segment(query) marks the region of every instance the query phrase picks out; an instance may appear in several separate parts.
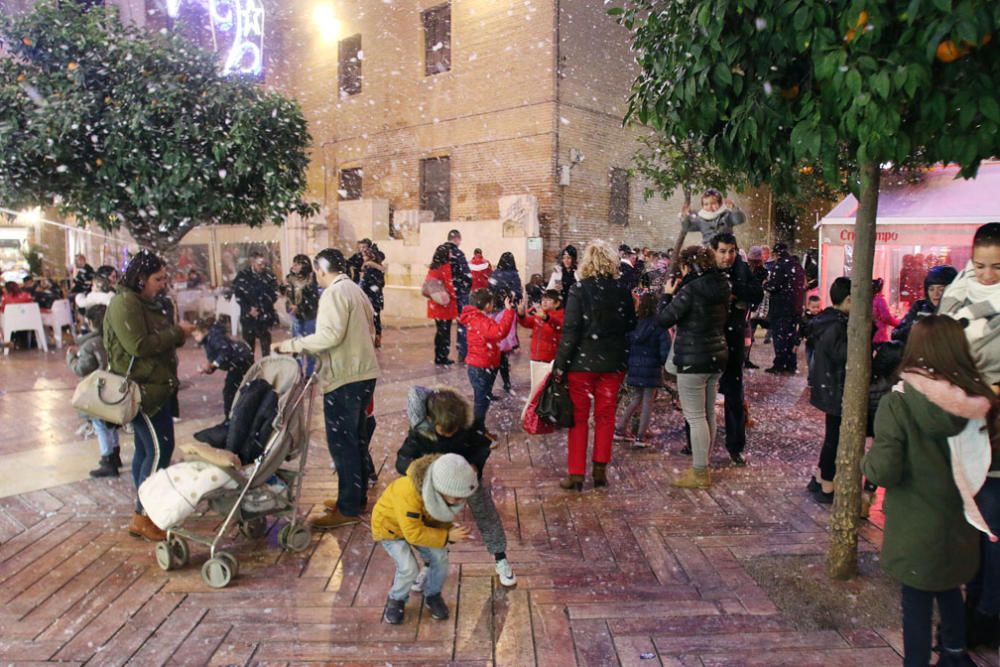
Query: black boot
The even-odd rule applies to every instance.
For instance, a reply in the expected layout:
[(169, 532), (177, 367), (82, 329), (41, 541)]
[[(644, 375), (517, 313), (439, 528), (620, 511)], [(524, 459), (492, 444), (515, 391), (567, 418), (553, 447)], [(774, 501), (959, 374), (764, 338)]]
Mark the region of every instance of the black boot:
[(120, 454), (120, 447), (113, 447), (112, 453), (110, 457), (112, 465), (114, 465), (117, 470), (123, 467), (123, 463)]
[(93, 478), (118, 477), (119, 474), (118, 468), (113, 465), (112, 456), (108, 456), (101, 456), (99, 463), (99, 467), (88, 474)]

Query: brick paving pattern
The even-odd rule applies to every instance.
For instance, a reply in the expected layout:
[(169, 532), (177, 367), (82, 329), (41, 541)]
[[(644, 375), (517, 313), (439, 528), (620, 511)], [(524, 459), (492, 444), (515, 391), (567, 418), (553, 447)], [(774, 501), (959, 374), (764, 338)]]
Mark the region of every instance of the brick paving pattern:
[[(418, 664), (427, 665), (658, 665), (680, 667), (899, 665), (900, 629), (855, 627), (805, 631), (780, 611), (744, 568), (748, 560), (763, 556), (824, 554), (828, 513), (802, 491), (821, 439), (822, 420), (805, 406), (804, 378), (773, 378), (756, 371), (749, 382), (757, 428), (750, 434), (750, 465), (742, 469), (719, 467), (709, 491), (679, 491), (668, 484), (690, 461), (661, 447), (679, 448), (681, 419), (666, 400), (657, 404), (655, 450), (634, 451), (616, 443), (608, 490), (567, 493), (555, 486), (565, 467), (565, 433), (529, 438), (515, 424), (523, 396), (496, 404), (489, 417), (503, 437), (486, 470), (511, 543), (508, 552), (519, 579), (515, 590), (498, 586), (491, 558), (478, 538), (454, 547), (444, 596), (453, 611), (448, 622), (433, 621), (412, 595), (403, 626), (388, 626), (379, 620), (394, 568), (388, 555), (373, 543), (368, 526), (361, 524), (318, 535), (304, 553), (284, 552), (277, 545), (275, 526), (260, 540), (236, 539), (229, 550), (240, 559), (239, 577), (225, 590), (209, 590), (199, 575), (207, 550), (192, 544), (192, 563), (180, 571), (162, 572), (156, 564), (152, 546), (126, 535), (133, 494), (130, 478), (77, 481), (0, 498), (0, 664), (176, 665)], [(0, 364), (1, 464), (66, 446), (79, 422), (67, 404), (75, 381), (56, 354), (17, 352)], [(378, 492), (395, 476), (392, 459), (406, 428), (405, 394), (411, 384), (446, 382), (468, 391), (464, 367), (433, 370), (429, 329), (387, 332), (376, 402), (379, 425), (372, 448), (380, 474)], [(216, 420), (222, 377), (193, 375), (201, 353), (190, 346), (182, 351), (182, 435)], [(318, 515), (323, 500), (336, 492), (318, 409), (313, 416), (309, 467), (301, 511)], [(878, 549), (881, 515), (877, 509), (862, 531), (862, 550)], [(514, 364), (515, 390), (526, 392), (527, 354), (521, 353)], [(996, 656), (980, 655), (979, 665), (998, 665)], [(30, 478), (31, 468), (5, 472)], [(715, 463), (722, 465), (726, 454), (717, 447)]]

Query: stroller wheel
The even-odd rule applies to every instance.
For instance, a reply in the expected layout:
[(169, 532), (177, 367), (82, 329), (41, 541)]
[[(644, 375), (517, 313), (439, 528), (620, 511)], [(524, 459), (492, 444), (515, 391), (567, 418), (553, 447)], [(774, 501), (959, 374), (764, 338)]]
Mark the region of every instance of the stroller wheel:
[(287, 524), (279, 531), (279, 543), (283, 548), (298, 552), (305, 551), (309, 546), (311, 542), (311, 534), (308, 528), (302, 525)]
[(223, 560), (227, 562), (230, 568), (232, 578), (236, 578), (239, 573), (239, 564), (237, 559), (232, 555), (227, 552), (217, 551), (215, 557)]
[(239, 523), (239, 530), (241, 534), (250, 539), (255, 539), (260, 538), (266, 535), (268, 531), (267, 521), (265, 517), (259, 517)]
[(213, 588), (224, 588), (232, 581), (233, 573), (228, 560), (218, 557), (207, 560), (202, 567), (202, 577), (206, 584)]
[(165, 572), (183, 567), (189, 562), (189, 550), (186, 542), (181, 538), (172, 535), (169, 540), (160, 541), (156, 544), (155, 551), (157, 563)]

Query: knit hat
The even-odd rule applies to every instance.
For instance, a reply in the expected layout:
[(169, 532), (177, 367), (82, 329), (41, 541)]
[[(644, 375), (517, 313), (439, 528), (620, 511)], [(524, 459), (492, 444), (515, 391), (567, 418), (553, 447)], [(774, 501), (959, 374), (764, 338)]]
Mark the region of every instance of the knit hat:
[(951, 265), (938, 265), (929, 269), (926, 275), (924, 283), (925, 287), (925, 291), (928, 286), (933, 285), (941, 285), (948, 286), (954, 281), (959, 272)]
[(436, 459), (431, 465), (428, 471), (432, 479), (434, 490), (441, 495), (457, 498), (466, 498), (472, 495), (478, 488), (477, 471), (460, 455), (452, 453), (447, 453)]
[(761, 246), (755, 245), (750, 248), (747, 254), (748, 260), (763, 260), (763, 250)]

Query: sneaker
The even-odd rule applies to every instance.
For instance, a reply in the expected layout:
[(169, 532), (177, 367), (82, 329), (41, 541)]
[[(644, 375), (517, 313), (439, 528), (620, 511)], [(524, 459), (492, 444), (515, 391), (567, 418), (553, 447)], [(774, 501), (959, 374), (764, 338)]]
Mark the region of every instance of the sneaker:
[(449, 618), (449, 610), (441, 595), (440, 594), (424, 597), (424, 603), (428, 609), (432, 618), (436, 620), (445, 620)]
[(504, 587), (510, 588), (516, 586), (517, 580), (508, 559), (504, 558), (496, 562), (496, 570), (500, 584)]
[(450, 359), (444, 359), (446, 360), (437, 361), (436, 360), (435, 365), (440, 366), (448, 366), (452, 365), (456, 362), (455, 361)]
[(422, 592), (425, 580), (427, 575), (427, 571), (426, 566), (420, 570), (416, 579), (411, 586), (411, 591), (418, 593)]
[(619, 441), (628, 441), (635, 440), (635, 436), (632, 435), (627, 432), (623, 432), (616, 429), (613, 436), (614, 440)]
[(811, 493), (815, 493), (821, 490), (821, 484), (817, 480), (815, 476), (812, 476), (806, 488), (807, 492)]
[(386, 603), (383, 615), (383, 619), (387, 624), (398, 625), (403, 624), (405, 612), (405, 602), (396, 600), (389, 598)]
[(829, 505), (833, 503), (835, 492), (828, 492), (830, 493), (823, 492), (821, 488), (813, 494), (815, 501), (820, 504)]
[(172, 416), (173, 423), (175, 423), (176, 424), (181, 422), (183, 420), (179, 417), (175, 417), (177, 416), (173, 417)]
[(741, 453), (730, 453), (731, 463), (734, 467), (746, 467), (746, 460), (742, 457)]
[(647, 449), (650, 447), (650, 443), (644, 440), (636, 439), (631, 443), (633, 448), (638, 449)]
[(313, 518), (309, 523), (310, 527), (315, 530), (322, 531), (335, 529), (343, 526), (352, 525), (360, 522), (360, 517), (356, 516), (345, 516), (337, 508), (326, 512), (323, 516)]

